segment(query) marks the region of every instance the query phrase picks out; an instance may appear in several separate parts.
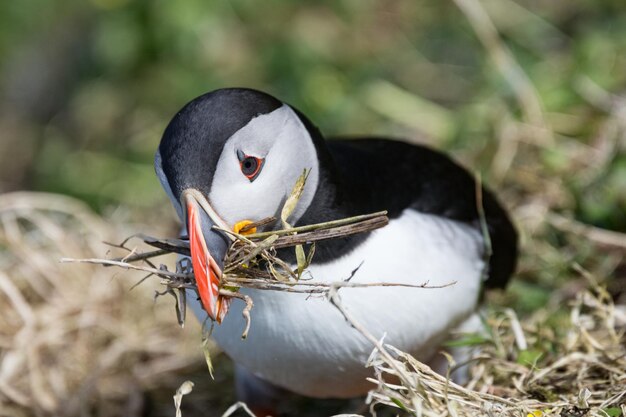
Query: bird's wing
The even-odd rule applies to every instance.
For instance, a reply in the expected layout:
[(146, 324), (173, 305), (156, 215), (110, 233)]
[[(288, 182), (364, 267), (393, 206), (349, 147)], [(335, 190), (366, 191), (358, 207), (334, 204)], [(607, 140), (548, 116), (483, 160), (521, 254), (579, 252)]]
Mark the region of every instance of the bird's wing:
[[(470, 173), (443, 154), (428, 147), (379, 138), (341, 139), (329, 140), (327, 144), (337, 170), (337, 175), (344, 201), (350, 202), (352, 212), (361, 213), (388, 210), (390, 218), (397, 217), (407, 208), (470, 224), (480, 229), (481, 223), (477, 201), (477, 189), (475, 179)], [(492, 251), (489, 261), (489, 274), (486, 287), (504, 287), (515, 269), (517, 254), (517, 233), (506, 212), (491, 192), (482, 187), (482, 205), (489, 234)]]

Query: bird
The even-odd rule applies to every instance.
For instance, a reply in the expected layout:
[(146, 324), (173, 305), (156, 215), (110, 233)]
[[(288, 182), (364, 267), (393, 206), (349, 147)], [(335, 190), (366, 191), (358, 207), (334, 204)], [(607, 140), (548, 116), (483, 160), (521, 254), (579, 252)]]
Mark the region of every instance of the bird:
[[(477, 182), (476, 177), (443, 153), (432, 148), (385, 137), (325, 138), (317, 127), (298, 109), (264, 92), (246, 88), (223, 88), (206, 93), (189, 102), (171, 120), (163, 133), (155, 158), (155, 170), (190, 239), (191, 259), (199, 294), (188, 297), (191, 308), (201, 321), (208, 317), (217, 322), (211, 334), (219, 346), (235, 363), (237, 395), (257, 409), (274, 409), (282, 391), (318, 398), (350, 398), (364, 395), (375, 386), (366, 379), (373, 373), (364, 366), (374, 347), (324, 297), (311, 297), (305, 294), (244, 288), (240, 291), (254, 300), (254, 316), (248, 337), (242, 341), (242, 305), (228, 302), (217, 293), (229, 239), (214, 227), (232, 229), (242, 222), (252, 222), (278, 215), (304, 169), (309, 174), (289, 223), (298, 227), (386, 209), (390, 223), (378, 230), (319, 242), (305, 276), (325, 283), (348, 279), (357, 283), (387, 282), (444, 286), (438, 289), (395, 287), (342, 288), (342, 304), (371, 334), (427, 363), (433, 362), (453, 329), (476, 330), (480, 325), (477, 314), (485, 288), (504, 288), (515, 270), (518, 250), (518, 234), (508, 214), (492, 192)], [(277, 250), (282, 260), (296, 264), (293, 248)]]

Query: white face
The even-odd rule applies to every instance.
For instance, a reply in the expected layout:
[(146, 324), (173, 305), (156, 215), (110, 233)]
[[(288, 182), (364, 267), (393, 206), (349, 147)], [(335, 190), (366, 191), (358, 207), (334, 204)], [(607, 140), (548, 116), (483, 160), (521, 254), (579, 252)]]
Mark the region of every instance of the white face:
[[(295, 112), (286, 104), (270, 113), (258, 116), (230, 137), (225, 144), (217, 164), (208, 200), (218, 214), (231, 227), (237, 222), (244, 220), (257, 221), (280, 213), (283, 203), (290, 194), (296, 181), (305, 168), (311, 170), (303, 192), (297, 206), (289, 220), (292, 225), (300, 218), (310, 204), (318, 184), (319, 175), (317, 154), (309, 133)], [(262, 168), (252, 182), (243, 172), (237, 153), (258, 158), (263, 160)]]

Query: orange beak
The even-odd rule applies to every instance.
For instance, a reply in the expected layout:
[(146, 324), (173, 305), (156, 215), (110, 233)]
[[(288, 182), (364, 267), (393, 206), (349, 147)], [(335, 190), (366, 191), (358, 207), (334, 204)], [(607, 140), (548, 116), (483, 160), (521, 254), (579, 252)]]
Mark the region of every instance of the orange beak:
[[(221, 323), (227, 313), (231, 298), (219, 295), (222, 273), (223, 260), (230, 241), (212, 227), (217, 223), (211, 217), (216, 217), (215, 213), (201, 194), (195, 190), (186, 190), (183, 196), (187, 214), (187, 225), (193, 269), (199, 296), (204, 308), (211, 319)], [(209, 213), (201, 206), (209, 207)], [(217, 220), (222, 223), (221, 219)]]

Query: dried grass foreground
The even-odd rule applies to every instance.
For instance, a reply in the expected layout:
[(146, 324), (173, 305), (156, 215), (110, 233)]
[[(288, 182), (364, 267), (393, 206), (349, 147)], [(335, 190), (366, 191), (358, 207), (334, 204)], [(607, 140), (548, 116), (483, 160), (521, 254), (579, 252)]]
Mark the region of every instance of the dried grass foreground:
[(197, 340), (192, 331), (183, 332), (172, 318), (171, 307), (165, 303), (153, 303), (151, 283), (146, 283), (145, 290), (128, 292), (132, 283), (125, 279), (115, 279), (116, 271), (89, 266), (60, 264), (58, 259), (69, 253), (85, 256), (94, 256), (103, 252), (102, 240), (118, 238), (113, 228), (79, 201), (58, 195), (27, 193), (0, 194), (0, 416), (143, 416), (145, 391), (158, 386), (171, 386), (171, 393), (181, 382), (173, 377), (175, 371), (185, 369), (197, 361)]
[[(626, 308), (615, 306), (600, 287), (579, 294), (569, 309), (569, 318), (563, 317), (559, 326), (549, 323), (549, 311), (543, 310), (520, 323), (512, 310), (488, 314), (485, 322), (488, 333), (484, 339), (467, 339), (459, 343), (482, 345), (480, 353), (473, 358), (470, 382), (465, 388), (452, 383), (409, 355), (388, 345), (378, 347), (369, 362), (376, 372), (377, 389), (370, 393), (368, 401), (399, 407), (412, 415), (425, 416), (548, 416), (572, 417), (593, 416), (626, 416)], [(401, 386), (384, 382), (387, 374), (400, 376)], [(542, 350), (532, 349), (528, 346), (543, 346)]]
[[(199, 329), (181, 332), (167, 303), (152, 303), (150, 296), (142, 291), (127, 292), (131, 283), (113, 278), (115, 270), (95, 265), (62, 265), (57, 260), (69, 253), (90, 258), (101, 253), (100, 240), (118, 238), (107, 224), (74, 199), (48, 194), (16, 193), (0, 197), (0, 388), (0, 416), (73, 415), (140, 415), (143, 400), (142, 391), (165, 383), (163, 376), (184, 369), (197, 359)], [(369, 364), (374, 370), (375, 388), (367, 398), (372, 414), (394, 408), (399, 415), (436, 416), (626, 416), (626, 306), (613, 304), (611, 298), (587, 271), (576, 265), (573, 272), (587, 281), (587, 287), (563, 306), (563, 294), (556, 294), (548, 306), (520, 320), (511, 309), (491, 309), (484, 312), (485, 334), (460, 336), (453, 344), (482, 347), (470, 364), (471, 382), (465, 387), (456, 385), (406, 354), (376, 339), (342, 308), (339, 287), (326, 287), (322, 289), (349, 321), (371, 341), (374, 349)], [(395, 375), (395, 385), (389, 382), (389, 375)], [(180, 381), (172, 380), (169, 386), (179, 385)]]

